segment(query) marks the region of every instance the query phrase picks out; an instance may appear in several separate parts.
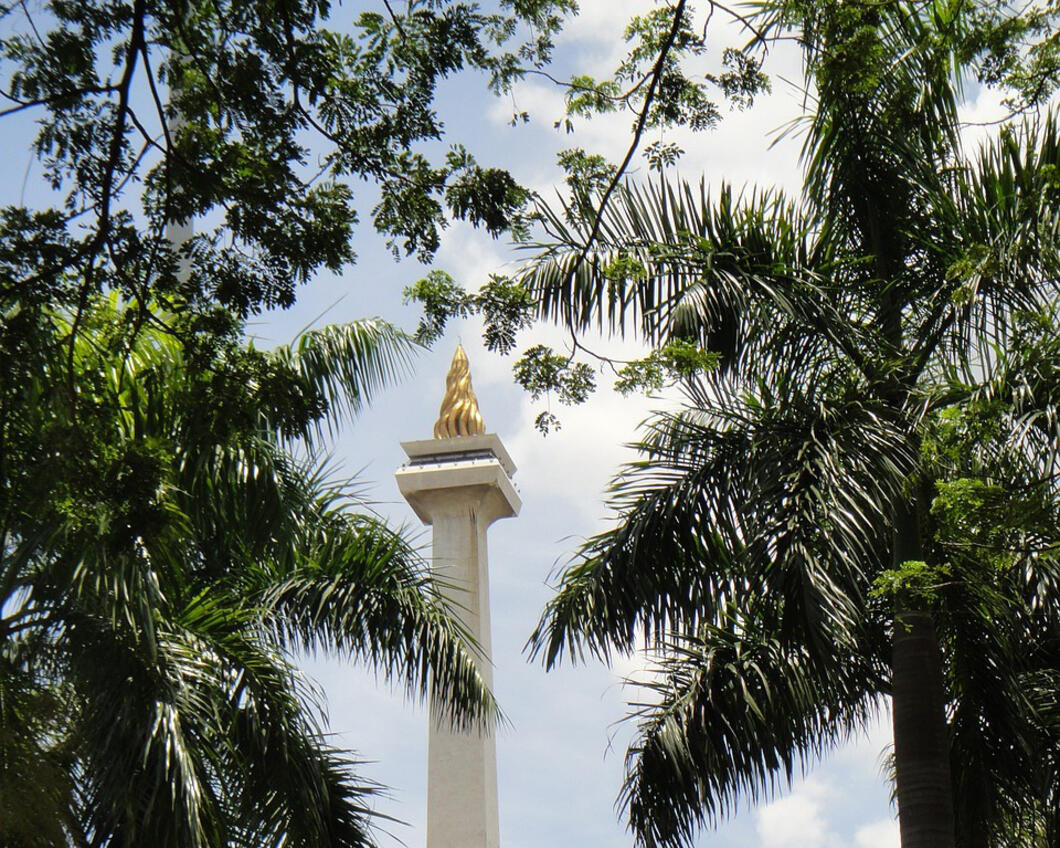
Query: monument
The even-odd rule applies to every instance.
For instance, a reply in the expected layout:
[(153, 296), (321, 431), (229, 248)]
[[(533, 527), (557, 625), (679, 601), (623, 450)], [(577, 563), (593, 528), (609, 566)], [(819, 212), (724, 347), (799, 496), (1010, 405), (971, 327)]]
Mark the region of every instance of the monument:
[[(468, 359), (461, 345), (457, 347), (446, 380), (446, 390), (432, 439), (401, 443), (409, 462), (395, 474), (399, 489), (420, 519), (433, 527), (432, 564), (456, 615), (481, 648), (476, 660), (482, 678), (492, 689), (492, 667), (490, 659), (490, 621), (486, 531), (495, 520), (517, 515), (521, 504), (510, 479), (516, 468), (497, 435), (486, 433), (472, 387)], [(432, 702), (428, 748), (427, 848), (499, 848), (499, 832), (495, 740), (489, 730), (462, 732), (454, 729)]]

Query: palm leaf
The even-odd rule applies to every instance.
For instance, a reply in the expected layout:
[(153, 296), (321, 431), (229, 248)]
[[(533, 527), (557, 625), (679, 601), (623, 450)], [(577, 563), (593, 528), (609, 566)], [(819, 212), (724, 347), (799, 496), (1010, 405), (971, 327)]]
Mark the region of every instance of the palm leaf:
[(605, 657), (612, 648), (631, 651), (641, 628), (650, 640), (665, 640), (668, 631), (693, 632), (703, 622), (715, 625), (728, 604), (751, 605), (758, 596), (788, 596), (791, 600), (778, 623), (786, 639), (797, 632), (818, 652), (828, 653), (859, 629), (873, 575), (886, 560), (892, 540), (880, 531), (914, 461), (900, 422), (889, 420), (887, 411), (857, 402), (828, 406), (823, 398), (788, 387), (784, 393), (755, 399), (740, 409), (719, 407), (658, 416), (639, 446), (645, 456), (612, 482), (612, 506), (621, 518), (616, 527), (590, 540), (562, 577), (558, 594), (550, 602), (531, 640), (535, 652), (543, 651), (547, 665), (555, 662), (565, 648), (578, 653), (583, 644)]
[(655, 681), (644, 686), (651, 698), (633, 713), (638, 731), (627, 752), (625, 783), (620, 800), (639, 844), (646, 846), (691, 846), (697, 829), (735, 812), (741, 801), (755, 803), (791, 782), (795, 774), (866, 726), (878, 712), (883, 665), (862, 661), (866, 653), (836, 655), (826, 666), (816, 661), (797, 644), (781, 642), (771, 636), (769, 623), (735, 612), (735, 606), (720, 626), (703, 626), (697, 635), (675, 638), (668, 646)]
[[(328, 401), (333, 415), (324, 419), (328, 428), (333, 427), (341, 418), (358, 414), (381, 389), (408, 373), (413, 355), (419, 347), (415, 340), (397, 327), (380, 319), (366, 319), (339, 325), (331, 325), (301, 334), (294, 345), (274, 347), (269, 354), (275, 360), (290, 365), (307, 385)], [(308, 439), (319, 434), (318, 430), (298, 434)]]

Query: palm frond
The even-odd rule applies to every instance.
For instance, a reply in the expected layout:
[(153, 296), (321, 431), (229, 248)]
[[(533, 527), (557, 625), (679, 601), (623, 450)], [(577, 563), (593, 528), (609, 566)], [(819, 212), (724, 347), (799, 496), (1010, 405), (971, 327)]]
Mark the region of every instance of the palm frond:
[[(329, 479), (326, 465), (297, 457), (283, 439), (311, 428), (323, 405), (353, 414), (407, 365), (413, 342), (386, 322), (370, 321), (308, 333), (295, 347), (266, 353), (232, 344), (205, 365), (171, 334), (136, 321), (135, 309), (113, 296), (86, 304), (72, 351), (79, 392), (75, 416), (67, 387), (47, 371), (65, 374), (72, 316), (45, 316), (56, 356), (18, 385), (22, 413), (4, 424), (21, 461), (5, 495), (0, 592), (0, 783), (6, 788), (0, 818), (0, 841), (28, 845), (154, 845), (164, 848), (279, 845), (364, 847), (373, 843), (372, 796), (378, 788), (356, 776), (353, 757), (329, 744), (321, 729), (321, 703), (290, 661), (293, 647), (317, 647), (353, 656), (404, 682), (417, 697), (434, 687), (451, 702), (454, 724), (485, 724), (496, 716), (495, 703), (477, 673), (475, 651), (409, 543), (376, 518), (358, 518), (352, 490)], [(24, 810), (48, 823), (29, 833), (26, 818), (10, 816), (7, 801), (29, 792)]]
[(948, 199), (939, 198), (939, 205), (950, 203), (937, 213), (953, 234), (934, 249), (943, 251), (949, 277), (938, 298), (948, 300), (948, 306), (936, 309), (931, 317), (938, 323), (926, 325), (921, 334), (938, 331), (935, 326), (948, 327), (948, 347), (956, 357), (978, 356), (978, 364), (987, 359), (991, 346), (1006, 345), (1022, 316), (1047, 310), (1060, 292), (1060, 219), (1056, 211), (1060, 192), (1051, 176), (1060, 166), (1060, 126), (1052, 112), (1045, 119), (996, 136), (981, 147), (973, 161), (958, 169)]
[(872, 377), (873, 365), (861, 352), (872, 347), (875, 294), (873, 288), (845, 286), (834, 281), (866, 275), (860, 255), (842, 262), (837, 256), (832, 232), (779, 192), (753, 192), (737, 197), (727, 185), (712, 199), (703, 180), (697, 186), (662, 182), (623, 186), (604, 210), (597, 241), (586, 250), (587, 227), (567, 207), (556, 211), (543, 204), (540, 211), (551, 239), (523, 269), (521, 281), (535, 293), (542, 316), (578, 331), (593, 328), (613, 333), (632, 333), (656, 344), (673, 338), (690, 339), (721, 355), (721, 372), (774, 379), (778, 373), (800, 374), (810, 382), (838, 360), (845, 360)]
[[(412, 358), (419, 346), (412, 337), (399, 328), (376, 317), (304, 332), (293, 345), (273, 348), (269, 355), (276, 360), (291, 365), (306, 384), (326, 399), (333, 414), (324, 420), (328, 428), (335, 426), (342, 417), (357, 415), (380, 390), (409, 372)], [(308, 438), (315, 433), (303, 433)]]
[(423, 559), (402, 536), (371, 516), (344, 517), (333, 515), (314, 525), (290, 568), (258, 569), (241, 587), (260, 603), (267, 625), (304, 650), (325, 647), (341, 650), (370, 664), (389, 678), (403, 681), (410, 696), (423, 699), (430, 693), (440, 698), (445, 712), (456, 726), (487, 725), (499, 718), (496, 703), (477, 672), (476, 659), (481, 653), (472, 636), (461, 627)]
[(856, 401), (839, 404), (788, 386), (783, 392), (750, 400), (741, 408), (699, 409), (656, 417), (640, 446), (645, 456), (612, 482), (612, 505), (621, 518), (617, 526), (587, 542), (578, 561), (562, 575), (559, 592), (550, 602), (530, 642), (550, 666), (566, 649), (578, 653), (582, 645), (606, 657), (610, 648), (631, 651), (641, 627), (649, 640), (664, 640), (668, 631), (693, 632), (701, 623), (718, 624), (716, 617), (729, 604), (753, 606), (756, 598), (775, 595), (790, 598), (778, 625), (785, 637), (795, 633), (825, 652), (859, 630), (875, 563), (884, 561), (892, 541), (880, 531), (914, 462), (902, 425), (884, 410)]
[(639, 846), (691, 846), (698, 827), (716, 823), (737, 810), (741, 802), (755, 803), (790, 783), (797, 772), (865, 727), (878, 712), (881, 680), (879, 664), (864, 663), (864, 654), (851, 654), (837, 647), (834, 661), (822, 667), (796, 643), (784, 643), (769, 634), (770, 626), (734, 611), (724, 618), (722, 626), (703, 626), (696, 636), (677, 637), (668, 645), (656, 681), (644, 685), (652, 698), (633, 713), (639, 729), (627, 753), (625, 783), (620, 800)]

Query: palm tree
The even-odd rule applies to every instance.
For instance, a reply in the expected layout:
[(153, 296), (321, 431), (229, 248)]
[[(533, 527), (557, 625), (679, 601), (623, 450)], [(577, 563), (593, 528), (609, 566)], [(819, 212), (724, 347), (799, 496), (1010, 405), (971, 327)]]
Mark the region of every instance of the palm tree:
[[(637, 334), (654, 344), (687, 339), (721, 353), (720, 368), (686, 384), (687, 409), (653, 418), (639, 447), (642, 453), (612, 484), (618, 524), (588, 542), (567, 570), (530, 643), (550, 667), (562, 656), (632, 651), (642, 640), (662, 657), (654, 697), (636, 710), (640, 731), (629, 752), (622, 801), (640, 844), (688, 844), (698, 826), (732, 811), (741, 798), (755, 799), (864, 725), (888, 696), (893, 709), (895, 781), (903, 848), (992, 844), (1000, 829), (1041, 835), (1056, 806), (1057, 774), (1033, 747), (1056, 732), (1055, 719), (1018, 705), (1055, 684), (1056, 570), (1045, 525), (1016, 526), (1003, 541), (1006, 568), (983, 573), (983, 557), (958, 557), (958, 541), (939, 527), (939, 481), (960, 472), (1056, 518), (1056, 373), (1043, 369), (1033, 391), (1016, 393), (1001, 360), (1020, 362), (1021, 316), (1045, 313), (1059, 286), (1055, 172), (1060, 155), (1056, 122), (1000, 131), (974, 160), (962, 154), (957, 113), (960, 60), (953, 41), (971, 10), (958, 4), (870, 3), (864, 4), (763, 4), (756, 26), (763, 32), (794, 29), (803, 49), (813, 111), (805, 118), (805, 192), (794, 201), (775, 191), (709, 194), (703, 185), (626, 186), (594, 219), (573, 207), (541, 211), (550, 238), (524, 275), (545, 316), (578, 332), (593, 328)], [(982, 460), (974, 469), (932, 455), (928, 437), (959, 412), (986, 418), (1008, 466)]]
[[(406, 364), (413, 342), (384, 321), (366, 321), (304, 333), (295, 346), (261, 352), (236, 341), (199, 364), (169, 330), (141, 322), (146, 312), (112, 299), (90, 305), (78, 319), (41, 310), (21, 347), (40, 356), (5, 365), (3, 591), (0, 616), (0, 844), (15, 846), (360, 846), (372, 843), (374, 785), (357, 778), (350, 755), (328, 742), (315, 692), (293, 663), (293, 651), (323, 648), (366, 662), (422, 698), (430, 687), (447, 701), (454, 723), (490, 721), (496, 709), (474, 668), (472, 644), (450, 613), (416, 549), (372, 513), (358, 509), (354, 493), (317, 460), (295, 453), (291, 439), (317, 445), (320, 416), (329, 409), (355, 412)], [(73, 401), (65, 383), (48, 378), (71, 367), (76, 379)]]

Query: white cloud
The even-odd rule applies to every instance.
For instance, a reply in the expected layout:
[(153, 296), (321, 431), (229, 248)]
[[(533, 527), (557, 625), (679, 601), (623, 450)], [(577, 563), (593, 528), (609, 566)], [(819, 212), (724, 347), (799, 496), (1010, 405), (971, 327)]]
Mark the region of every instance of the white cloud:
[(628, 22), (635, 15), (642, 15), (659, 5), (651, 0), (579, 0), (579, 14), (566, 22), (560, 41), (561, 44), (568, 41), (579, 42), (577, 46), (583, 50), (588, 46), (595, 45), (609, 50), (616, 55), (625, 51), (623, 33)]
[(464, 287), (473, 290), (485, 283), (491, 273), (503, 273), (506, 266), (511, 264), (511, 253), (504, 242), (497, 241), (463, 221), (454, 221), (450, 225), (434, 263), (435, 267), (444, 268)]
[(888, 702), (884, 704), (880, 712), (862, 733), (856, 736), (834, 756), (836, 760), (842, 766), (854, 769), (870, 771), (882, 777), (882, 767), (885, 759), (890, 750), (892, 739), (891, 715)]
[(959, 106), (958, 114), (963, 126), (961, 132), (962, 142), (966, 156), (974, 156), (981, 144), (995, 137), (998, 131), (996, 122), (1006, 117), (1010, 111), (1002, 104), (1003, 96), (999, 90), (981, 87), (974, 98)]
[(652, 694), (641, 686), (662, 679), (662, 674), (658, 665), (646, 651), (638, 650), (627, 656), (618, 655), (613, 659), (611, 669), (616, 678), (623, 684), (627, 700), (644, 703), (652, 699)]
[(790, 794), (764, 806), (756, 813), (756, 829), (760, 839), (761, 848), (838, 848), (840, 842), (831, 829), (825, 813), (829, 801), (834, 799), (835, 791), (829, 784), (810, 778), (797, 785)]
[[(608, 482), (623, 464), (637, 458), (637, 453), (627, 446), (638, 437), (638, 426), (656, 410), (674, 406), (674, 400), (636, 395), (624, 397), (611, 390), (611, 373), (605, 368), (597, 373), (598, 390), (588, 403), (570, 408), (542, 398), (534, 402), (525, 392), (520, 396), (513, 434), (505, 437), (511, 453), (520, 457), (520, 484), (533, 500), (552, 509), (557, 502), (573, 505), (582, 518), (581, 525), (595, 521), (597, 530), (601, 526)], [(558, 351), (565, 351), (566, 337), (554, 328), (535, 328), (532, 339), (523, 343), (546, 343)], [(561, 421), (561, 429), (544, 438), (532, 424), (538, 413), (549, 408)], [(637, 347), (612, 345), (603, 349), (620, 358), (643, 354)], [(583, 339), (591, 348), (600, 340)], [(503, 379), (511, 381), (510, 372), (505, 371)]]
[(855, 845), (859, 848), (900, 848), (900, 839), (898, 826), (896, 821), (892, 819), (881, 819), (860, 827), (855, 833)]
[[(800, 139), (790, 136), (778, 142), (778, 132), (803, 113), (802, 88), (788, 80), (801, 80), (801, 53), (791, 45), (779, 44), (771, 48), (766, 67), (773, 80), (773, 92), (761, 96), (752, 110), (731, 110), (717, 91), (714, 96), (724, 117), (717, 131), (693, 132), (687, 129), (649, 130), (641, 140), (641, 149), (655, 140), (675, 143), (685, 151), (678, 173), (696, 181), (702, 173), (713, 187), (724, 181), (738, 187), (746, 185), (774, 185), (797, 191), (802, 178), (798, 162)], [(494, 126), (507, 125), (514, 112), (526, 111), (531, 117), (531, 125), (519, 130), (535, 139), (537, 154), (516, 169), (524, 184), (548, 197), (563, 178), (549, 153), (576, 146), (605, 156), (614, 163), (622, 160), (630, 142), (630, 130), (636, 116), (627, 110), (588, 119), (573, 118), (574, 133), (554, 129), (554, 123), (565, 118), (563, 88), (539, 77), (530, 77), (515, 87), (510, 98), (497, 98), (487, 115)], [(576, 57), (575, 69), (601, 77), (610, 75), (628, 48), (620, 34), (631, 14), (646, 12), (658, 4), (644, 0), (590, 0), (582, 4), (581, 14), (566, 25), (559, 43), (563, 53)], [(738, 23), (723, 24), (720, 19), (711, 24), (707, 55), (687, 62), (687, 72), (694, 77), (719, 71), (720, 48), (747, 40)], [(630, 164), (629, 174), (642, 178), (648, 177), (647, 163), (639, 153)], [(553, 71), (560, 79), (567, 75), (557, 67)]]
[(891, 816), (881, 816), (882, 806), (870, 807), (864, 803), (868, 797), (886, 798), (887, 787), (880, 774), (881, 754), (890, 742), (890, 714), (885, 708), (878, 718), (860, 735), (825, 760), (810, 777), (796, 783), (790, 793), (760, 808), (754, 817), (761, 848), (839, 848), (844, 845), (859, 848), (900, 848), (897, 823)]

